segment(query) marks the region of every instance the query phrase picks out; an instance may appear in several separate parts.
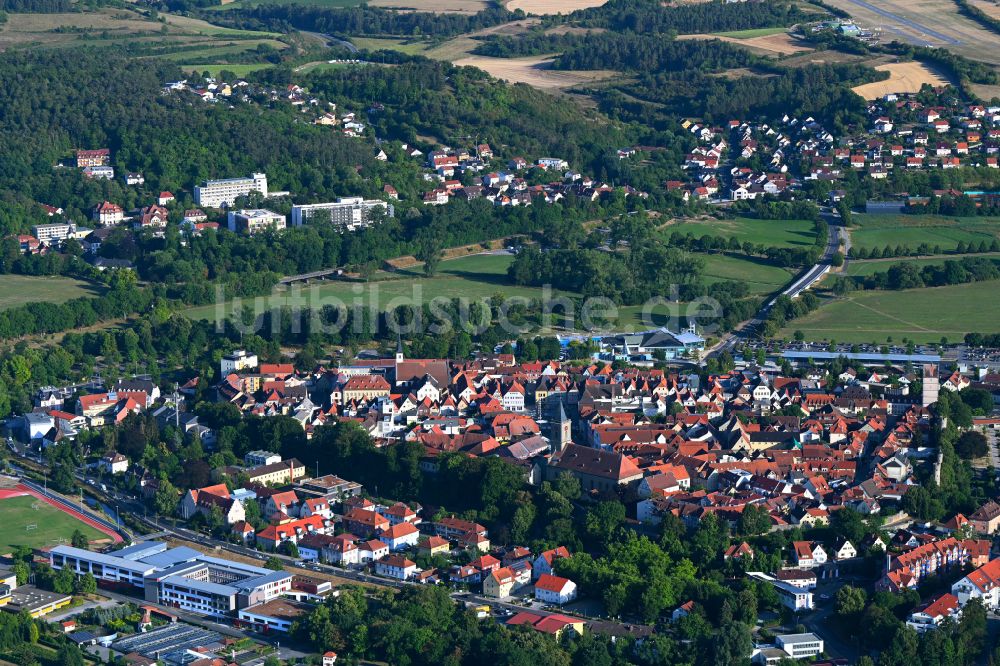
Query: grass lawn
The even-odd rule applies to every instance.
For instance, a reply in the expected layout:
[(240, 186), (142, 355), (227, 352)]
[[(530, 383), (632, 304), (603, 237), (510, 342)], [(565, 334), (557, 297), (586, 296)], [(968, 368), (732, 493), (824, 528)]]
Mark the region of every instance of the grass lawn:
[(763, 28), (714, 33), (716, 35), (736, 39), (748, 39), (773, 35), (787, 32), (788, 28), (780, 27), (774, 27), (770, 28)]
[(384, 50), (389, 50), (398, 51), (408, 55), (413, 55), (422, 54), (428, 50), (430, 46), (427, 42), (418, 40), (408, 39), (373, 38), (361, 37), (351, 37), (350, 40), (358, 49), (371, 51)]
[[(0, 513), (4, 517), (0, 524), (0, 551), (7, 553), (12, 546), (25, 545), (35, 548), (40, 548), (70, 542), (73, 532), (78, 529), (92, 540), (110, 539), (108, 536), (71, 516), (32, 496), (18, 496), (0, 500)], [(25, 529), (31, 525), (37, 525), (32, 529)]]
[[(437, 275), (430, 278), (424, 276), (419, 266), (390, 273), (379, 271), (369, 283), (338, 281), (317, 282), (311, 285), (300, 285), (304, 306), (334, 304), (373, 306), (380, 310), (388, 306), (420, 301), (425, 303), (436, 297), (482, 300), (498, 295), (540, 299), (543, 293), (543, 288), (510, 285), (505, 272), (515, 257), (504, 254), (479, 254), (443, 261)], [(706, 260), (705, 281), (709, 283), (725, 280), (747, 281), (755, 294), (765, 294), (773, 292), (790, 281), (792, 276), (788, 271), (742, 258), (722, 255), (703, 255)], [(647, 317), (643, 313), (643, 306), (620, 306), (616, 308), (618, 319), (611, 327), (638, 330), (670, 324), (671, 318), (686, 314), (685, 303), (654, 307)], [(231, 300), (218, 308), (213, 305), (190, 308), (180, 312), (189, 318), (215, 320), (229, 317), (235, 309)], [(284, 288), (275, 291), (270, 298), (259, 300), (259, 309), (289, 305), (294, 292)], [(552, 296), (577, 296), (573, 293), (553, 291)], [(255, 304), (250, 299), (244, 299), (242, 307)], [(391, 304), (392, 299), (404, 299)]]
[[(163, 54), (161, 58), (177, 62), (191, 61), (201, 59), (215, 59), (243, 53), (254, 50), (261, 44), (266, 44), (278, 50), (288, 47), (283, 43), (275, 40), (265, 39), (220, 41), (216, 44), (209, 46), (201, 46), (188, 50), (184, 50)], [(212, 62), (212, 64), (222, 65), (223, 63)]]
[(755, 244), (762, 244), (769, 247), (807, 247), (813, 244), (815, 237), (813, 222), (805, 220), (761, 220), (746, 218), (735, 218), (726, 220), (714, 220), (684, 221), (666, 226), (660, 230), (666, 239), (675, 232), (683, 234), (691, 234), (696, 237), (707, 235), (729, 238), (736, 237), (741, 243), (748, 241)]
[(968, 284), (898, 291), (878, 291), (856, 292), (845, 298), (833, 300), (806, 316), (791, 322), (780, 334), (790, 338), (796, 330), (804, 331), (807, 340), (833, 339), (839, 342), (873, 342), (884, 343), (889, 335), (897, 342), (904, 337), (919, 342), (938, 342), (944, 336), (951, 341), (958, 341), (968, 332), (994, 332), (1000, 328), (1000, 320), (995, 304), (1000, 280)]
[[(337, 8), (343, 8), (356, 7), (362, 4), (362, 0), (289, 0), (284, 4), (289, 4), (314, 7)], [(245, 8), (254, 7), (263, 4), (268, 4), (268, 0), (237, 0), (209, 8), (210, 10), (221, 11), (225, 11), (229, 9)]]
[(244, 77), (252, 72), (273, 67), (274, 65), (270, 63), (254, 63), (252, 64), (214, 64), (210, 65), (188, 64), (179, 65), (183, 70), (200, 73), (207, 71), (213, 76), (218, 76), (219, 72), (223, 70), (232, 72), (239, 77)]
[(0, 310), (37, 302), (61, 303), (77, 297), (96, 296), (103, 292), (103, 287), (71, 278), (42, 276), (29, 276), (8, 274), (0, 276)]
[[(488, 299), (497, 294), (535, 298), (542, 297), (542, 288), (514, 286), (507, 281), (506, 271), (514, 257), (510, 255), (472, 255), (442, 262), (439, 272), (433, 277), (425, 277), (420, 267), (389, 273), (379, 272), (371, 282), (326, 281), (301, 286), (301, 294), (307, 303), (326, 303), (337, 300), (349, 306), (359, 298), (363, 304), (380, 310), (388, 306), (393, 299), (407, 299), (396, 303), (428, 302), (435, 297), (481, 299)], [(218, 316), (217, 306), (202, 306), (181, 311), (187, 316), (196, 319), (216, 320)], [(267, 299), (267, 306), (277, 306), (287, 303), (292, 292), (287, 289), (278, 289)], [(225, 317), (232, 313), (231, 302), (220, 308)]]
[(954, 250), (960, 242), (980, 244), (984, 239), (988, 244), (1000, 236), (1000, 218), (983, 217), (955, 218), (932, 215), (858, 215), (853, 218), (855, 225), (850, 231), (852, 247), (862, 249), (883, 248), (888, 245), (894, 248), (898, 245), (908, 246), (914, 249), (922, 243), (926, 243), (932, 247), (939, 246), (944, 251)]
[(699, 254), (705, 261), (704, 281), (708, 284), (723, 281), (736, 281), (748, 283), (752, 293), (759, 294), (769, 294), (790, 283), (794, 276), (791, 271), (749, 258), (732, 256), (721, 254)]
[(1000, 260), (1000, 253), (983, 253), (985, 254), (961, 255), (956, 255), (952, 257), (902, 258), (856, 261), (850, 261), (845, 274), (849, 276), (867, 276), (886, 271), (894, 265), (903, 262), (922, 268), (926, 266), (941, 266), (948, 260), (958, 260), (968, 257), (988, 258), (996, 261)]

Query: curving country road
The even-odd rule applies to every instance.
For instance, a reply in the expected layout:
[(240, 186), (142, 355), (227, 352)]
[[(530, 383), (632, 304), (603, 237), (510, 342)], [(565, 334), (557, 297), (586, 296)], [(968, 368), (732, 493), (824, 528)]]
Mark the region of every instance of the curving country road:
[(306, 31), (301, 31), (303, 34), (312, 36), (325, 41), (329, 47), (334, 45), (342, 47), (352, 53), (358, 53), (359, 49), (352, 43), (346, 40), (341, 39), (329, 34)]
[[(831, 270), (833, 257), (840, 249), (842, 241), (846, 250), (850, 245), (850, 239), (845, 227), (841, 225), (839, 213), (834, 210), (821, 210), (820, 216), (826, 222), (828, 230), (828, 242), (823, 254), (817, 263), (800, 274), (781, 294), (794, 299), (816, 284)], [(718, 343), (705, 354), (704, 358), (715, 356), (725, 351), (730, 351), (739, 344), (753, 337), (756, 333), (757, 329), (765, 320), (777, 297), (767, 301), (754, 317), (722, 337)]]

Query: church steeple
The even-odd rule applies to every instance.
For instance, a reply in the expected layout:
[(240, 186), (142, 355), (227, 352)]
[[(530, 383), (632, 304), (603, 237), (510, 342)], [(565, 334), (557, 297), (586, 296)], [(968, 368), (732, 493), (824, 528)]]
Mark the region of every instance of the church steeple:
[(403, 347), (400, 335), (397, 335), (397, 345), (395, 357), (395, 361), (397, 364), (404, 361), (404, 354)]

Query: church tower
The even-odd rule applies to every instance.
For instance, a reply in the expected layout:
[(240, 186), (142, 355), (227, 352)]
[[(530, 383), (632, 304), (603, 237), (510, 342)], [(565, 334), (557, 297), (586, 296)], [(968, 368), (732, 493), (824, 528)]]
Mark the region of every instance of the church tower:
[(558, 416), (550, 422), (550, 431), (549, 436), (550, 442), (553, 452), (558, 452), (563, 450), (572, 440), (572, 422), (566, 413), (563, 401), (559, 399), (558, 404)]

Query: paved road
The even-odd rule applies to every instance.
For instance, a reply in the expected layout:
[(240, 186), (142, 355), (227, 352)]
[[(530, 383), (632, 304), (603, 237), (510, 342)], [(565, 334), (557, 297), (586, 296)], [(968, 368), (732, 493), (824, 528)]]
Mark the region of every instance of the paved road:
[(328, 42), (328, 45), (335, 46), (339, 46), (347, 50), (352, 53), (358, 53), (359, 49), (352, 43), (329, 34), (323, 33), (304, 31), (300, 31), (304, 34), (313, 36), (324, 40)]
[[(836, 212), (821, 210), (821, 218), (826, 222), (829, 232), (828, 243), (823, 254), (817, 263), (800, 274), (782, 293), (796, 299), (801, 293), (815, 285), (831, 270), (833, 257), (840, 249), (841, 239), (844, 239), (845, 247), (849, 247), (850, 240), (846, 230), (841, 226), (840, 217)], [(759, 327), (765, 320), (776, 299), (769, 299), (754, 317), (724, 336), (705, 356), (710, 357), (732, 349), (754, 337)]]

